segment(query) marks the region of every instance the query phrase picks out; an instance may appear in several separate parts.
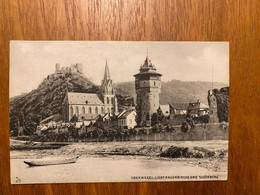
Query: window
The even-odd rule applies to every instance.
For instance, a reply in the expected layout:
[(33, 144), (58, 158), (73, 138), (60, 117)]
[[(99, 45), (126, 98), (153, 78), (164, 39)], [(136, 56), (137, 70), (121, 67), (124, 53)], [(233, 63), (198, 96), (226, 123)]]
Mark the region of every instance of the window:
[(154, 80), (154, 86), (156, 86), (156, 82)]
[(82, 113), (85, 114), (85, 107), (82, 107)]
[(79, 109), (77, 105), (76, 107), (76, 114), (78, 117), (79, 113)]
[(112, 109), (114, 108), (111, 108), (111, 112), (112, 114), (114, 110)]
[(114, 98), (112, 96), (111, 100), (111, 104), (114, 104)]
[(101, 107), (101, 113), (104, 114), (104, 107)]
[(109, 99), (109, 97), (107, 97), (107, 104), (110, 104)]
[(74, 113), (73, 114), (74, 111), (72, 105), (70, 108), (70, 117), (73, 117)]
[(89, 112), (91, 115), (92, 111), (91, 107), (89, 107), (89, 108)]
[(98, 108), (96, 106), (95, 111), (95, 113), (98, 114)]

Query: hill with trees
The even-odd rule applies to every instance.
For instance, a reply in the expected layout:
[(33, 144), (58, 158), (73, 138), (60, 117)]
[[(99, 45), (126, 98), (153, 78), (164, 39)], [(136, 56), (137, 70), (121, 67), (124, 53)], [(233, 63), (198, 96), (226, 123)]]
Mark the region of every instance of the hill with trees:
[[(212, 89), (212, 83), (210, 82), (196, 81), (189, 81), (171, 80), (173, 81), (166, 82), (162, 82), (161, 86), (160, 103), (186, 103), (199, 100), (204, 104), (208, 104), (207, 98), (208, 92), (208, 90)], [(135, 89), (134, 82), (120, 82), (122, 83), (117, 83), (116, 82), (115, 87), (118, 93), (122, 95), (131, 97), (135, 98)], [(214, 88), (220, 88), (228, 86), (227, 84), (214, 82), (213, 85)]]
[(67, 92), (97, 93), (99, 93), (99, 87), (95, 85), (87, 78), (83, 75), (78, 73), (67, 73), (58, 75), (52, 74), (47, 76), (37, 88), (29, 93), (14, 97), (9, 99), (9, 111), (10, 127), (11, 135), (17, 135), (18, 131), (18, 128), (22, 128), (25, 135), (29, 135), (33, 133), (35, 129), (39, 122), (51, 116), (55, 115), (57, 120), (61, 119), (62, 109), (62, 104), (64, 99)]

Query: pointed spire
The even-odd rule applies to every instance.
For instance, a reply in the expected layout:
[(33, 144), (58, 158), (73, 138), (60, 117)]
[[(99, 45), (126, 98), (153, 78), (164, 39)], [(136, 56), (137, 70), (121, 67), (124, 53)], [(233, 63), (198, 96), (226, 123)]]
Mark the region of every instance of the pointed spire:
[(106, 81), (111, 80), (108, 66), (107, 61), (106, 59), (106, 63), (104, 77), (104, 81)]

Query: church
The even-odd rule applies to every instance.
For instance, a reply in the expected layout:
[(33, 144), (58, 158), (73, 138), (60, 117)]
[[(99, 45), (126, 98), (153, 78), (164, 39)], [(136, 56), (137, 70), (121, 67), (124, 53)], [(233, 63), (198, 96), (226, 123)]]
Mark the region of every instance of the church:
[(111, 78), (107, 62), (106, 63), (104, 77), (101, 83), (101, 90), (100, 94), (88, 93), (81, 93), (69, 92), (67, 93), (62, 106), (62, 117), (64, 122), (67, 122), (71, 121), (72, 117), (75, 116), (79, 119), (83, 120), (87, 120), (91, 121), (97, 118), (99, 115), (104, 116), (105, 114), (114, 115), (118, 115), (118, 105), (114, 87), (113, 86), (113, 82)]

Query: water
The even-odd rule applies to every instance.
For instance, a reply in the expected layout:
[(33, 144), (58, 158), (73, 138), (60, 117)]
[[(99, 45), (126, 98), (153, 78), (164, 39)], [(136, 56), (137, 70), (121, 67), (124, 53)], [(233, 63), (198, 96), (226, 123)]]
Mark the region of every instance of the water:
[[(94, 157), (85, 157), (81, 156), (75, 164), (71, 164), (48, 166), (30, 167), (23, 163), (24, 159), (11, 159), (11, 180), (13, 184), (26, 183), (70, 183), (93, 182), (118, 182), (127, 181), (131, 182), (136, 181), (144, 181), (144, 179), (139, 179), (133, 178), (133, 176), (147, 176), (149, 177), (148, 181), (161, 181), (165, 180), (170, 181), (184, 180), (180, 178), (174, 178), (162, 179), (157, 176), (182, 176), (189, 180), (192, 180), (191, 176), (200, 175), (200, 176), (217, 175), (219, 179), (226, 179), (226, 173), (221, 172), (215, 173), (201, 167), (196, 166), (180, 161), (166, 161), (154, 159), (146, 159), (142, 157), (128, 157), (124, 156), (110, 157), (104, 157), (100, 158)], [(28, 161), (31, 159), (25, 159)]]

